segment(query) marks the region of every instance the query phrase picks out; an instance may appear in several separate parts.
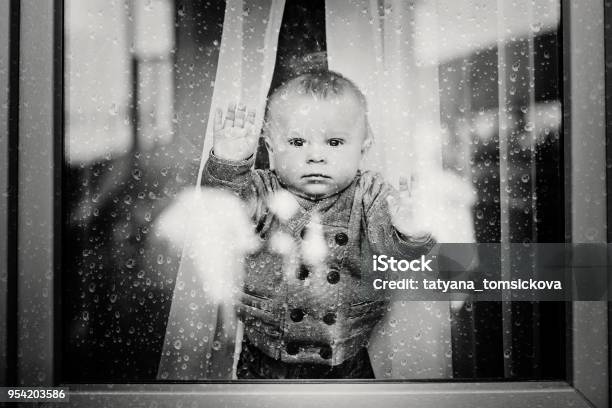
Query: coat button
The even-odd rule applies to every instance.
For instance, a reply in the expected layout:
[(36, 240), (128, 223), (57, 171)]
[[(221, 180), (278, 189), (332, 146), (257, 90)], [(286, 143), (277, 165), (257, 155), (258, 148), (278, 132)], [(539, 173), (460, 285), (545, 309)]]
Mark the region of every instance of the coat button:
[(328, 313), (324, 315), (323, 320), (327, 325), (333, 325), (336, 321), (336, 313), (332, 312), (328, 312)]
[(340, 232), (342, 233), (337, 233), (335, 236), (335, 240), (338, 245), (343, 246), (347, 244), (348, 242), (348, 236), (344, 233)]
[(286, 346), (286, 352), (290, 355), (295, 355), (299, 353), (299, 345), (295, 342), (288, 342)]
[(331, 284), (335, 284), (339, 282), (340, 278), (340, 273), (336, 270), (331, 270), (327, 275), (327, 281)]
[(332, 351), (331, 347), (326, 345), (327, 346), (322, 346), (319, 351), (320, 356), (324, 359), (330, 359), (332, 356)]
[(295, 322), (301, 322), (305, 314), (303, 310), (298, 308), (291, 310), (290, 315), (291, 320)]
[(308, 266), (301, 264), (296, 274), (298, 279), (302, 280), (306, 279), (309, 275), (310, 272)]

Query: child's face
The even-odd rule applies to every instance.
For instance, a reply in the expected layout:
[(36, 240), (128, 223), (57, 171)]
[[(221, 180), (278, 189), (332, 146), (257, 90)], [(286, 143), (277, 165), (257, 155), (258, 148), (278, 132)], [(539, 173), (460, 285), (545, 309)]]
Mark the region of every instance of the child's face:
[(313, 199), (321, 199), (337, 193), (347, 187), (355, 177), (368, 142), (364, 110), (355, 96), (348, 94), (324, 100), (317, 100), (310, 96), (293, 95), (276, 103), (267, 143), (273, 157), (276, 171), (284, 185), (292, 192)]

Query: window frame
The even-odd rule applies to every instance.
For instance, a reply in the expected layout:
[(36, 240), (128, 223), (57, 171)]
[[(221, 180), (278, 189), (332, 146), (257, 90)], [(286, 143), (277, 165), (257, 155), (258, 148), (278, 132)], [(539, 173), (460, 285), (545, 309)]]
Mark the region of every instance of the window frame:
[[(0, 105), (6, 101), (8, 105), (0, 108), (0, 135), (8, 135), (5, 137), (0, 136), (0, 192), (9, 191), (9, 171), (11, 167), (9, 163), (9, 136), (10, 132), (9, 123), (10, 98), (9, 89), (9, 61), (10, 49), (9, 45), (10, 33), (10, 13), (9, 2), (0, 2)], [(3, 322), (0, 327), (0, 364), (4, 367), (8, 367), (8, 340), (7, 331), (9, 327), (8, 318), (9, 313), (7, 296), (9, 284), (8, 277), (8, 260), (10, 251), (8, 243), (0, 245), (0, 261), (2, 265), (0, 269), (0, 312), (0, 321)], [(7, 194), (6, 198), (0, 199), (0, 233), (8, 237), (9, 227), (9, 209), (11, 205)], [(8, 382), (8, 370), (2, 369), (0, 373), (0, 385)]]
[[(17, 6), (18, 12), (0, 13), (0, 29), (4, 32), (15, 22), (10, 20), (19, 17), (19, 71), (0, 76), (0, 125), (19, 148), (17, 153), (0, 137), (0, 158), (0, 174), (16, 174), (16, 187), (5, 177), (0, 179), (2, 191), (18, 191), (16, 223), (9, 218), (11, 196), (0, 196), (0, 215), (6, 219), (0, 226), (8, 241), (16, 240), (16, 260), (11, 260), (10, 243), (0, 248), (0, 258), (14, 287), (0, 279), (0, 333), (0, 366), (8, 368), (0, 377), (0, 385), (61, 386), (70, 388), (70, 406), (131, 406), (136, 404), (165, 406), (177, 403), (236, 406), (251, 397), (266, 406), (309, 405), (394, 406), (398, 404), (423, 407), (494, 406), (520, 407), (537, 405), (555, 407), (571, 403), (578, 407), (608, 407), (608, 302), (572, 302), (568, 308), (569, 348), (567, 381), (496, 382), (390, 381), (369, 382), (346, 380), (330, 383), (303, 381), (239, 383), (68, 384), (60, 382), (61, 364), (61, 281), (61, 181), (63, 161), (63, 13), (63, 0), (13, 0), (0, 3), (0, 11)], [(599, 225), (599, 236), (606, 237), (606, 211), (593, 202), (579, 199), (587, 191), (606, 191), (606, 181), (595, 177), (588, 178), (575, 164), (581, 161), (606, 172), (605, 130), (604, 47), (604, 0), (577, 2), (562, 0), (563, 85), (564, 133), (564, 157), (567, 231), (571, 231), (570, 242), (584, 242), (582, 230), (585, 225)], [(0, 35), (0, 73), (4, 72), (15, 38)], [(9, 113), (14, 109), (10, 94), (18, 87), (18, 124), (12, 126)], [(36, 336), (27, 328), (36, 328)]]

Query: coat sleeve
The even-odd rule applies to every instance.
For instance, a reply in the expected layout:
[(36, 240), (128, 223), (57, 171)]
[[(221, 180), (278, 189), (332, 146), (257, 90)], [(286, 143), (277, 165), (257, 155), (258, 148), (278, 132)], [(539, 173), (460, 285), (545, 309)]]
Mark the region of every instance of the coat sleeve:
[(279, 189), (279, 183), (274, 173), (268, 170), (254, 170), (255, 154), (246, 160), (238, 161), (227, 160), (218, 157), (211, 151), (208, 159), (203, 170), (201, 186), (220, 189), (234, 193), (246, 203), (250, 215), (257, 227), (257, 231), (261, 230), (271, 222), (268, 206), (269, 196), (275, 191)]
[(252, 169), (254, 162), (254, 155), (245, 160), (239, 161), (231, 161), (218, 157), (211, 151), (208, 159), (205, 165), (202, 176), (202, 186), (207, 187), (220, 188), (234, 193), (245, 199), (249, 199), (253, 191), (253, 182)]

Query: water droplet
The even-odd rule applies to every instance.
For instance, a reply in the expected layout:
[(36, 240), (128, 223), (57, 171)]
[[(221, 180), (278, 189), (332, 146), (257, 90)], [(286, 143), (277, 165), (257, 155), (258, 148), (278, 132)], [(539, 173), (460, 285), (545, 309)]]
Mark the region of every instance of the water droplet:
[(597, 229), (593, 228), (588, 228), (585, 232), (585, 236), (588, 240), (593, 241), (598, 236), (598, 232)]

